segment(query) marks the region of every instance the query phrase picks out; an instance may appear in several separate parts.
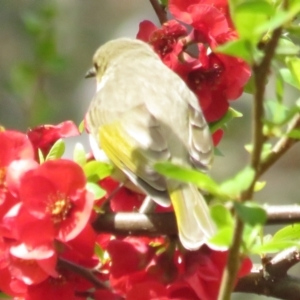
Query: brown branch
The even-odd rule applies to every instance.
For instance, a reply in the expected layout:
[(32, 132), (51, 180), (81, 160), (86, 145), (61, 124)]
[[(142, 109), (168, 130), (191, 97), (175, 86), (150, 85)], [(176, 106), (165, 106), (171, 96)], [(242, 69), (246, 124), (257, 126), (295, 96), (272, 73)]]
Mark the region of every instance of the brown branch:
[[(178, 232), (174, 213), (153, 213), (149, 214), (135, 213), (105, 213), (107, 214), (100, 215), (93, 224), (94, 229), (98, 232), (108, 232), (113, 234), (126, 235), (130, 234), (135, 235), (177, 235)], [(267, 220), (266, 225), (285, 224), (291, 224), (300, 222), (300, 205), (284, 205), (280, 206), (269, 206), (265, 207), (267, 215)]]
[(177, 235), (178, 232), (174, 213), (153, 213), (149, 214), (135, 213), (111, 213), (105, 214), (99, 216), (93, 224), (93, 228), (98, 232), (109, 232), (113, 234), (119, 234), (126, 235), (130, 234), (135, 235)]
[(57, 267), (71, 271), (79, 275), (87, 280), (93, 284), (95, 288), (100, 289), (109, 289), (109, 287), (102, 282), (94, 275), (93, 271), (87, 268), (83, 267), (79, 265), (69, 261), (62, 258), (59, 258), (58, 260)]
[(299, 141), (299, 140), (291, 138), (287, 136), (291, 131), (296, 129), (300, 129), (300, 114), (297, 114), (291, 122), (288, 129), (287, 134), (287, 135), (281, 138), (276, 144), (273, 148), (272, 151), (262, 163), (261, 163), (259, 171), (259, 175), (263, 174), (266, 171), (281, 157), (295, 144)]
[(295, 300), (299, 299), (300, 291), (300, 278), (294, 277), (287, 274), (288, 270), (293, 266), (300, 261), (299, 251), (296, 247), (292, 247), (281, 252), (275, 256), (264, 266), (254, 267), (250, 274), (242, 278), (240, 278), (235, 288), (234, 292), (252, 293), (288, 300)]
[(161, 25), (162, 25), (169, 20), (167, 18), (167, 13), (165, 8), (164, 6), (160, 4), (158, 0), (150, 0), (150, 2), (159, 20)]

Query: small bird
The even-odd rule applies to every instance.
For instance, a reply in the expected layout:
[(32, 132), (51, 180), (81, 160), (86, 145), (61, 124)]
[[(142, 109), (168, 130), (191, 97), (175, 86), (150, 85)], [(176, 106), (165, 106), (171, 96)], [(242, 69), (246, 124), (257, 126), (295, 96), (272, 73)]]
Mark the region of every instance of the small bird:
[(178, 228), (180, 241), (187, 250), (195, 250), (201, 247), (215, 232), (215, 226), (210, 216), (208, 207), (203, 197), (195, 185), (184, 183), (169, 179), (156, 172), (153, 166), (156, 162), (168, 160), (172, 162), (183, 166), (194, 167), (204, 171), (210, 168), (213, 157), (213, 145), (209, 129), (195, 95), (181, 78), (164, 64), (159, 57), (147, 43), (138, 40), (126, 38), (120, 38), (106, 43), (97, 50), (93, 58), (93, 68), (87, 73), (85, 77), (96, 77), (97, 83), (97, 91), (91, 102), (85, 118), (85, 123), (89, 132), (92, 151), (96, 159), (104, 160), (108, 158), (124, 176), (119, 176), (119, 180), (124, 182), (127, 177), (136, 186), (160, 205), (169, 206), (171, 201), (175, 212)]

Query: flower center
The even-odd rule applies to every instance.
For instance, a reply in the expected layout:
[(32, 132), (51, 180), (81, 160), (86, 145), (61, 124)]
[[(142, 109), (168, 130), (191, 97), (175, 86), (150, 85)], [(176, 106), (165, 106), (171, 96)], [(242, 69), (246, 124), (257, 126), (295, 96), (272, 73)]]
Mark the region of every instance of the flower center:
[(49, 208), (52, 218), (52, 219), (55, 224), (60, 223), (66, 219), (72, 207), (72, 205), (69, 199), (65, 195), (59, 194), (60, 195), (56, 195), (55, 199), (52, 199), (51, 203)]

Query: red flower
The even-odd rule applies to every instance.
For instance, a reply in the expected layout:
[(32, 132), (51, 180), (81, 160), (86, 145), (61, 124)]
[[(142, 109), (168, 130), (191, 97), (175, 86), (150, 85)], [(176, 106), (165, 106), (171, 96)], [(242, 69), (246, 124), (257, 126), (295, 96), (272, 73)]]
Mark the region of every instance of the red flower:
[(36, 157), (38, 157), (37, 149), (40, 149), (45, 157), (53, 145), (58, 139), (63, 138), (69, 137), (76, 136), (80, 134), (78, 129), (76, 125), (71, 121), (66, 121), (56, 125), (44, 125), (36, 127), (27, 131), (28, 136), (33, 145), (36, 152)]
[[(228, 100), (233, 100), (237, 98), (241, 95), (243, 88), (250, 76), (250, 69), (248, 65), (240, 59), (212, 52), (216, 47), (228, 41), (236, 39), (237, 35), (233, 28), (229, 13), (228, 4), (226, 0), (170, 0), (168, 6), (171, 13), (179, 20), (193, 27), (189, 35), (186, 28), (175, 20), (171, 20), (167, 22), (159, 29), (149, 21), (144, 21), (140, 23), (140, 28), (136, 38), (149, 42), (165, 64), (182, 77), (189, 87), (197, 96), (207, 121), (212, 122), (219, 120), (224, 116), (228, 109), (229, 105)], [(188, 53), (187, 46), (197, 43), (199, 52), (192, 57)]]
[[(22, 162), (32, 162), (34, 157), (34, 151), (32, 146), (27, 136), (19, 132), (15, 131), (8, 130), (6, 131), (0, 131), (0, 197), (0, 232), (7, 231), (2, 227), (2, 223), (1, 221), (3, 217), (9, 210), (12, 206), (16, 204), (19, 200), (13, 192), (9, 182), (7, 173), (12, 163), (21, 164), (18, 169), (20, 173), (27, 169)], [(16, 178), (16, 173), (14, 175)]]
[[(113, 212), (131, 212), (134, 210), (138, 209), (142, 203), (142, 202), (145, 197), (146, 196), (132, 191), (126, 187), (122, 187), (111, 199), (110, 202), (110, 206)], [(102, 201), (100, 199), (100, 203), (108, 197), (112, 196), (111, 195), (119, 185), (119, 183), (110, 177), (108, 177), (100, 181), (100, 186), (108, 192)]]
[[(217, 299), (219, 289), (221, 281), (223, 271), (225, 267), (227, 260), (228, 252), (214, 251), (207, 248), (201, 248), (200, 250), (193, 252), (189, 252), (185, 255), (186, 273), (183, 277), (183, 279), (194, 291), (201, 300), (208, 300)], [(245, 258), (242, 263), (238, 277), (244, 276), (250, 272), (252, 264), (249, 258)]]
[(27, 172), (21, 180), (20, 191), (20, 196), (24, 206), (32, 216), (40, 220), (51, 223), (56, 233), (56, 238), (64, 242), (68, 241), (74, 238), (81, 232), (88, 222), (92, 210), (93, 202), (93, 196), (85, 188), (86, 180), (83, 171), (80, 166), (73, 162), (68, 160), (61, 159), (59, 160), (47, 161), (35, 169)]

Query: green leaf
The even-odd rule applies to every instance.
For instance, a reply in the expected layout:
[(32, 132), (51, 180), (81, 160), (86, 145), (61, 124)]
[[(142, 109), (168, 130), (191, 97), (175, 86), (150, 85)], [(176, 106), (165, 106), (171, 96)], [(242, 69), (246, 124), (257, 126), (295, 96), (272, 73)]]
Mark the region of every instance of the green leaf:
[(99, 186), (98, 184), (91, 182), (87, 182), (86, 187), (86, 189), (90, 192), (94, 194), (94, 200), (100, 199), (101, 198), (105, 196), (106, 195), (106, 191)]
[(258, 28), (268, 20), (274, 13), (274, 8), (268, 1), (260, 0), (254, 0), (250, 1), (245, 1), (238, 4), (235, 8), (232, 17), (241, 38), (247, 39), (254, 43), (258, 42), (261, 32), (257, 32), (257, 28)]
[(286, 61), (287, 66), (291, 73), (294, 79), (297, 84), (298, 88), (300, 85), (300, 58), (296, 57), (288, 57), (287, 56)]
[(271, 242), (267, 242), (261, 245), (256, 245), (250, 249), (253, 254), (259, 254), (257, 255), (268, 253), (275, 253), (283, 250), (287, 248), (295, 246), (299, 246), (299, 243), (294, 242), (290, 241), (277, 241), (279, 242), (273, 241), (269, 241)]
[(103, 262), (105, 258), (105, 252), (101, 246), (99, 244), (95, 243), (94, 252), (94, 253), (101, 263), (103, 263)]
[(245, 225), (243, 233), (243, 244), (242, 244), (244, 252), (248, 252), (247, 253), (251, 252), (251, 248), (258, 244), (259, 242), (259, 246), (261, 244), (260, 237), (260, 236), (262, 232), (262, 226), (258, 225), (254, 226), (250, 226), (249, 224), (245, 224)]
[(300, 140), (300, 129), (294, 129), (290, 131), (287, 135), (287, 136), (291, 138)]
[(232, 56), (241, 58), (247, 62), (251, 64), (253, 60), (251, 54), (253, 50), (252, 48), (253, 48), (252, 44), (247, 40), (243, 39), (240, 39), (231, 41), (219, 46), (215, 49), (214, 48), (214, 52), (217, 52)]
[(285, 227), (277, 231), (274, 235), (272, 239), (272, 241), (277, 241), (288, 240), (290, 241), (295, 240), (300, 242), (300, 224), (294, 224)]
[(276, 81), (275, 85), (276, 91), (276, 97), (278, 102), (282, 103), (283, 99), (284, 89), (284, 81), (281, 75), (279, 73), (277, 77), (276, 75)]
[(86, 162), (86, 155), (85, 150), (82, 144), (80, 143), (76, 143), (75, 148), (74, 146), (73, 159), (74, 161), (81, 166), (84, 166)]
[(218, 147), (214, 147), (214, 154), (215, 156), (219, 156), (224, 157), (224, 155)]
[(288, 111), (288, 109), (285, 105), (278, 101), (267, 100), (269, 101), (265, 101), (265, 109), (267, 113), (267, 118), (268, 118), (267, 122), (272, 122), (270, 123), (278, 125), (282, 125), (285, 123), (283, 123), (286, 119)]
[(288, 68), (281, 68), (279, 71), (284, 81), (295, 88), (300, 90), (300, 86), (298, 82), (296, 80), (291, 72)]
[(217, 183), (211, 179), (208, 175), (205, 174), (190, 168), (185, 167), (173, 164), (173, 163), (167, 161), (165, 162), (159, 162), (154, 165), (154, 169), (161, 174), (170, 178), (171, 178), (179, 181), (196, 184), (199, 188), (207, 191), (214, 195), (219, 195), (219, 189)]
[(240, 193), (248, 188), (251, 184), (254, 178), (255, 174), (254, 170), (250, 167), (246, 167), (235, 176), (235, 177), (228, 180), (224, 182), (220, 185), (220, 189), (224, 194), (229, 195), (231, 196), (229, 197), (234, 199), (238, 197), (239, 197)]
[(40, 164), (44, 163), (45, 159), (42, 151), (40, 150), (42, 149), (38, 149), (38, 153), (39, 161)]
[(258, 181), (255, 183), (254, 190), (256, 192), (261, 191), (266, 185), (266, 181)]
[(245, 93), (254, 94), (255, 88), (253, 77), (252, 75), (244, 87), (244, 91)]
[(238, 118), (243, 116), (242, 113), (241, 113), (234, 109), (230, 107), (225, 115), (219, 120), (215, 122), (213, 122), (209, 124), (210, 130), (212, 134), (218, 130), (219, 129), (224, 127), (225, 125), (226, 124), (234, 118)]
[(232, 242), (233, 234), (233, 227), (225, 227), (220, 230), (210, 239), (209, 240), (207, 244), (213, 248), (217, 247), (218, 248), (222, 248), (222, 250), (229, 248)]
[(233, 226), (233, 220), (232, 216), (230, 212), (224, 205), (220, 204), (215, 204), (210, 207), (210, 214), (213, 220), (216, 224), (219, 229), (223, 228), (224, 227), (228, 227)]
[(261, 224), (265, 224), (265, 223), (267, 219), (267, 215), (265, 210), (257, 204), (253, 202), (248, 201), (242, 203), (238, 202), (234, 202), (234, 205), (236, 212), (242, 221), (252, 226), (258, 225)]
[(112, 174), (113, 168), (114, 167), (110, 164), (98, 161), (88, 161), (83, 167), (84, 172), (89, 181), (93, 181), (95, 182), (108, 176)]
[[(268, 156), (272, 151), (272, 147), (273, 147), (271, 143), (264, 143), (261, 155), (261, 160), (263, 160), (267, 158)], [(253, 149), (253, 145), (247, 144), (249, 145), (245, 145), (245, 148), (247, 152), (252, 153)]]
[(57, 140), (50, 150), (46, 158), (46, 162), (48, 160), (52, 160), (60, 158), (63, 156), (65, 149), (65, 144), (63, 140), (62, 139), (58, 139), (60, 140)]
[(169, 6), (168, 5), (168, 0), (159, 0), (160, 4), (165, 7)]
[(293, 55), (299, 55), (300, 51), (300, 47), (297, 45), (296, 45), (291, 41), (285, 38), (280, 38), (279, 41), (279, 43), (276, 49), (276, 54), (279, 55), (289, 56)]
[(79, 125), (78, 128), (78, 129), (80, 133), (84, 132), (85, 128), (84, 120), (82, 120)]

